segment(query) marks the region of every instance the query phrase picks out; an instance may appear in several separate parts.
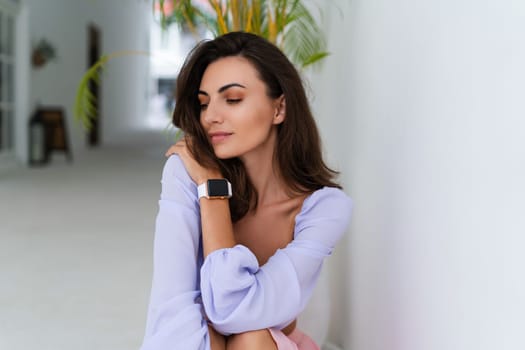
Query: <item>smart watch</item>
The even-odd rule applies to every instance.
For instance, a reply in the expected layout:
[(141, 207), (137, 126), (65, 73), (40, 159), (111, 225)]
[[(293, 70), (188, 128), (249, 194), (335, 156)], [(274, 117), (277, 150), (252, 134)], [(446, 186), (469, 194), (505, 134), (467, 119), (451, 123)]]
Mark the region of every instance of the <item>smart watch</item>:
[(225, 179), (210, 179), (203, 183), (198, 186), (198, 198), (204, 197), (210, 199), (227, 199), (232, 197), (232, 190), (231, 185), (229, 181)]

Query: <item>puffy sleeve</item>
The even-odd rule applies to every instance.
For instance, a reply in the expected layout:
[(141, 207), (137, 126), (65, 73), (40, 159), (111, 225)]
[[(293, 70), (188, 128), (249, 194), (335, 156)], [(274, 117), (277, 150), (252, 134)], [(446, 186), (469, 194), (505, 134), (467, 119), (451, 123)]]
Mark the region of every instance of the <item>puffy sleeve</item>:
[(199, 269), (198, 264), (200, 237), (200, 214), (196, 192), (196, 186), (188, 175), (180, 158), (174, 154), (166, 161), (162, 177), (162, 190), (159, 202), (159, 209), (156, 221), (154, 245), (154, 264), (152, 285), (145, 336), (141, 350), (198, 349), (210, 349), (207, 324), (203, 316), (202, 306), (197, 300), (200, 296), (198, 279)]
[(201, 289), (204, 308), (208, 317), (216, 330), (226, 335), (273, 327), (282, 329), (298, 316), (307, 304), (319, 275), (324, 259), (331, 254), (336, 244), (348, 227), (352, 205), (351, 200), (340, 189), (325, 187), (306, 198), (300, 213), (296, 216), (294, 239), (283, 249), (279, 249), (263, 266), (259, 266), (256, 257), (249, 249), (241, 245), (230, 248), (216, 250), (207, 256), (201, 268)]

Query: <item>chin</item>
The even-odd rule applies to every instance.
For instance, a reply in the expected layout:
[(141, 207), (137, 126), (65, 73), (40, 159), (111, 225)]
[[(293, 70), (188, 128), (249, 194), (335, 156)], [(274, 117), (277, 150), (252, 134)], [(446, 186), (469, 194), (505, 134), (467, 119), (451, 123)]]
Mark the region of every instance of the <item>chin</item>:
[(220, 159), (223, 160), (239, 157), (237, 156), (241, 155), (237, 152), (231, 152), (227, 150), (214, 149), (215, 156)]
[(234, 154), (225, 154), (215, 153), (216, 157), (222, 160), (225, 160), (235, 158), (239, 156), (240, 155)]

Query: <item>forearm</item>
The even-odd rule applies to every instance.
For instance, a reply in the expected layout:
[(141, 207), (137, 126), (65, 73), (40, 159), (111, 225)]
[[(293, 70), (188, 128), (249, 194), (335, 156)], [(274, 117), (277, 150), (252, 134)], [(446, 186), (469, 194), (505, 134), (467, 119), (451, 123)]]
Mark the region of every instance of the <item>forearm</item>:
[(204, 258), (214, 251), (225, 248), (232, 248), (236, 243), (233, 232), (233, 227), (230, 214), (228, 199), (208, 199), (203, 197), (200, 200), (201, 221), (203, 244), (203, 248)]
[(181, 160), (174, 156), (167, 161), (163, 171), (162, 182), (162, 191), (155, 226), (154, 257), (154, 269), (150, 300), (148, 310), (148, 318), (146, 330), (141, 350), (157, 350), (171, 348), (175, 343), (179, 348), (190, 349), (209, 350), (208, 327), (206, 320), (202, 316), (202, 306), (195, 300), (200, 294), (198, 285), (199, 228), (199, 207), (195, 190), (195, 186), (186, 173)]

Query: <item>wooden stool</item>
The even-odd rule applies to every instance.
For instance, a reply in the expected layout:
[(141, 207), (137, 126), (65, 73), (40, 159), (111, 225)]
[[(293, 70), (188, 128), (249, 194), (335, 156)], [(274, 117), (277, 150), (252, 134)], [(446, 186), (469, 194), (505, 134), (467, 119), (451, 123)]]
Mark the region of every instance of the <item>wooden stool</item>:
[(60, 108), (39, 108), (34, 114), (29, 123), (29, 163), (32, 165), (49, 163), (51, 152), (56, 151), (63, 151), (66, 155), (68, 162), (72, 162), (72, 157), (70, 149), (64, 111)]

